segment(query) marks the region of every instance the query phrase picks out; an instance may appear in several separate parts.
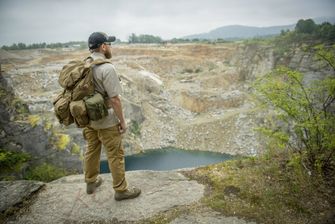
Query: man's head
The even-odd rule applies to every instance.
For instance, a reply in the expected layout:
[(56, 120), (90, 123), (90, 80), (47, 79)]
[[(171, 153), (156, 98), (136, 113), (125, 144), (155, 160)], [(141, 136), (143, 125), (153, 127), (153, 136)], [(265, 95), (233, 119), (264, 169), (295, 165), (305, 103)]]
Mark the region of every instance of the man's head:
[(108, 36), (104, 33), (100, 32), (95, 32), (91, 34), (88, 40), (88, 46), (91, 52), (99, 52), (104, 54), (108, 59), (112, 57), (111, 51), (111, 47), (109, 46), (112, 44), (110, 43), (115, 41), (115, 37), (113, 36)]

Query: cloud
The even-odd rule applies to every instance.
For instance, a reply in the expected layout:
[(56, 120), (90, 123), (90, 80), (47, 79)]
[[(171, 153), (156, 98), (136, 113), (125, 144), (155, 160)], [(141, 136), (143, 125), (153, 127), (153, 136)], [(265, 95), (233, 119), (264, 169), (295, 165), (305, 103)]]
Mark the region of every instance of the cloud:
[(258, 26), (282, 25), (295, 23), (299, 18), (310, 18), (324, 16), (332, 16), (335, 8), (335, 1), (331, 0), (253, 0), (205, 0), (187, 0), (183, 1), (179, 0), (160, 1), (156, 0), (140, 0), (136, 1), (126, 0), (98, 0), (94, 1), (88, 0), (77, 1), (73, 0), (28, 0), (24, 1), (16, 0), (0, 0), (0, 24), (1, 28), (0, 39), (0, 44), (10, 44), (14, 42), (23, 42), (27, 43), (40, 42), (63, 42), (71, 40), (86, 40), (90, 33), (97, 31), (103, 31), (115, 35), (125, 41), (130, 33), (159, 35), (164, 38), (178, 37), (195, 33), (206, 32), (219, 26), (236, 24)]

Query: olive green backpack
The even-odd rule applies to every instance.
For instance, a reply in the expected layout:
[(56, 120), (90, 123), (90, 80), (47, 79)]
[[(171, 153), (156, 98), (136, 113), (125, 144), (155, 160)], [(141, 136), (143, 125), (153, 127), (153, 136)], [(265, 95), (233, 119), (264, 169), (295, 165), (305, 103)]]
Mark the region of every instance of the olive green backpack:
[(92, 121), (98, 120), (108, 115), (108, 111), (104, 102), (104, 98), (102, 94), (95, 91), (93, 80), (93, 72), (92, 67), (95, 65), (100, 65), (106, 63), (112, 63), (108, 60), (99, 59), (93, 61), (88, 58), (82, 61), (78, 60), (70, 62), (62, 68), (58, 81), (60, 85), (64, 89), (62, 93), (59, 94), (53, 102), (55, 114), (61, 124), (69, 125), (75, 122), (78, 128), (86, 127)]

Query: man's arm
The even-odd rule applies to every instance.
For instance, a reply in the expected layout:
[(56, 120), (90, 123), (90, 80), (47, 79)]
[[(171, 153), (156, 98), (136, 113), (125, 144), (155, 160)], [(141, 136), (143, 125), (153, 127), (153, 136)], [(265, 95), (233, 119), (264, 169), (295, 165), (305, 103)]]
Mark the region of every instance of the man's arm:
[(125, 133), (127, 128), (123, 112), (122, 107), (122, 105), (121, 100), (119, 96), (115, 96), (108, 99), (108, 105), (112, 107), (116, 115), (120, 122), (119, 130), (121, 134)]

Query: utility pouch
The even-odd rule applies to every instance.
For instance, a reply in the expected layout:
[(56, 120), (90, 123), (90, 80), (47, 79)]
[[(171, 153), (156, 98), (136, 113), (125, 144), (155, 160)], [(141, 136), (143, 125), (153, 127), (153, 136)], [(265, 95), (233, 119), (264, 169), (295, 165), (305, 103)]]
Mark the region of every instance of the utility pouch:
[(108, 110), (103, 97), (100, 93), (95, 93), (95, 94), (84, 98), (84, 100), (86, 107), (87, 112), (89, 120), (94, 121), (100, 120), (108, 115)]

